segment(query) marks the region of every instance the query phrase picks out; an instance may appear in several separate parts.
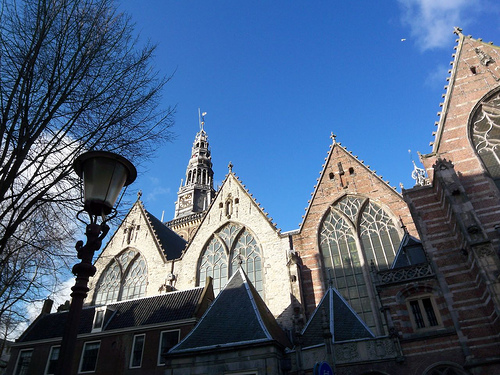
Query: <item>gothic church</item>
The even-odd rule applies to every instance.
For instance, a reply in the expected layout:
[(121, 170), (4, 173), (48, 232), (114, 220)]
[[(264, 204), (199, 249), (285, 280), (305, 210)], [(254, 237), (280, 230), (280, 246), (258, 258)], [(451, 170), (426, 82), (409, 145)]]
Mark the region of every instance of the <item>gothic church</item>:
[[(253, 198), (230, 166), (220, 189), (214, 190), (209, 139), (201, 121), (175, 207), (175, 217), (165, 224), (149, 213), (139, 198), (95, 262), (96, 269), (81, 324), (73, 373), (108, 374), (316, 374), (325, 363), (337, 374), (403, 374), (434, 375), (499, 374), (500, 366), (500, 47), (465, 35), (457, 28), (457, 44), (431, 153), (420, 156), (426, 172), (416, 170), (416, 186), (397, 192), (333, 137), (323, 167), (299, 229), (282, 233)], [(58, 356), (65, 311), (50, 314), (50, 301), (37, 319), (13, 346), (12, 373), (51, 374)]]

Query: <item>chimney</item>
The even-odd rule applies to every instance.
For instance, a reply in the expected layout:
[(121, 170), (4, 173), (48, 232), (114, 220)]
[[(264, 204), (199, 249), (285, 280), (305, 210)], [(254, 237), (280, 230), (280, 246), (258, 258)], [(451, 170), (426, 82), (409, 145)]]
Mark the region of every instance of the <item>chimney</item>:
[(49, 299), (46, 299), (44, 302), (41, 313), (42, 315), (46, 314), (50, 314), (53, 304), (53, 300)]

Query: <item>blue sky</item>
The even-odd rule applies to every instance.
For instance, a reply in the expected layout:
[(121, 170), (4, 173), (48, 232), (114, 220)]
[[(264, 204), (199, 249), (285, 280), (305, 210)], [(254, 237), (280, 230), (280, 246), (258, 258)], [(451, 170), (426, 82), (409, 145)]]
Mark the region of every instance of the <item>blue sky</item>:
[(410, 150), (417, 161), (417, 151), (428, 154), (437, 116), (456, 42), (452, 27), (460, 26), (465, 34), (500, 45), (500, 2), (487, 0), (313, 1), (215, 1), (127, 0), (118, 2), (120, 8), (131, 15), (142, 40), (158, 44), (155, 64), (163, 75), (175, 74), (165, 88), (162, 106), (176, 105), (175, 127), (176, 139), (160, 148), (152, 161), (139, 169), (139, 178), (128, 190), (132, 193), (142, 189), (145, 207), (159, 218), (172, 219), (179, 182), (184, 176), (195, 134), (198, 130), (198, 108), (207, 113), (205, 120), (212, 152), (216, 185), (224, 180), (230, 160), (236, 174), (283, 231), (297, 229), (331, 143), (330, 134), (334, 131), (338, 141), (361, 159), (399, 191), (400, 181), (407, 188), (413, 186)]

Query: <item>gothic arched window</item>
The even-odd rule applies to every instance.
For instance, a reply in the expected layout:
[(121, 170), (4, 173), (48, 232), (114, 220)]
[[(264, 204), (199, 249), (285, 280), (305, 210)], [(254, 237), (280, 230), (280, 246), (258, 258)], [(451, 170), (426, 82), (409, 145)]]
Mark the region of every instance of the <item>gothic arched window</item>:
[(326, 277), (343, 296), (371, 329), (376, 328), (375, 312), (378, 308), (373, 304), (374, 298), (369, 272), (369, 268), (372, 263), (380, 269), (387, 269), (393, 261), (401, 240), (397, 229), (389, 215), (378, 205), (365, 198), (349, 195), (336, 202), (325, 216), (320, 228), (319, 241)]
[(500, 190), (500, 93), (497, 93), (488, 99), (484, 100), (475, 112), (472, 118), (471, 129), (471, 136), (472, 142), (485, 167)]
[(466, 375), (467, 373), (463, 370), (461, 366), (458, 365), (453, 363), (454, 364), (438, 364), (428, 369), (424, 372), (424, 375)]
[(131, 249), (127, 249), (112, 260), (101, 276), (96, 288), (95, 297), (95, 304), (106, 304), (118, 301), (141, 297), (145, 295), (147, 282), (147, 268), (145, 260), (139, 252)]
[(261, 249), (257, 241), (252, 233), (244, 227), (233, 223), (229, 223), (217, 231), (205, 247), (201, 257), (198, 275), (198, 281), (200, 286), (204, 286), (208, 276), (213, 277), (213, 283), (214, 293), (217, 295), (226, 284), (230, 276), (241, 266), (254, 286), (261, 295), (263, 291), (262, 268), (262, 260)]
[(213, 277), (213, 285), (214, 293), (217, 295), (226, 283), (228, 278), (228, 267), (226, 254), (221, 242), (216, 238), (214, 237), (210, 242), (205, 250), (201, 263), (199, 271), (199, 275), (200, 285), (204, 286), (207, 277)]

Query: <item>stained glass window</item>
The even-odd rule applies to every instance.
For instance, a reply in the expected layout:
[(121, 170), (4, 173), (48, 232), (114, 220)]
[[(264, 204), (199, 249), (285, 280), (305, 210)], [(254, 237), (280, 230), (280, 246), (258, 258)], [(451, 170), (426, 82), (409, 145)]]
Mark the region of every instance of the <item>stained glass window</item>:
[(95, 295), (95, 304), (106, 304), (122, 300), (137, 298), (144, 296), (146, 292), (147, 278), (147, 268), (145, 260), (139, 252), (131, 249), (127, 249), (116, 257), (108, 266), (101, 276)]
[(387, 268), (393, 261), (400, 242), (399, 234), (392, 220), (386, 212), (379, 206), (365, 198), (349, 195), (344, 197), (332, 206), (322, 223), (319, 234), (320, 249), (322, 254), (326, 277), (343, 296), (371, 329), (376, 327), (374, 312), (377, 308), (372, 303), (370, 296), (371, 282), (369, 278), (369, 266), (372, 261), (381, 269)]
[(241, 266), (256, 289), (262, 294), (263, 290), (262, 263), (262, 259), (261, 250), (253, 234), (247, 229), (242, 226), (233, 223), (229, 223), (215, 233), (203, 252), (200, 263), (199, 272), (199, 285), (204, 286), (206, 281), (206, 277), (209, 276), (213, 278), (213, 283), (214, 293), (217, 295), (226, 284), (230, 276)]
[(472, 124), (471, 135), (473, 144), (484, 165), (498, 187), (500, 188), (500, 93), (496, 93), (493, 97), (484, 101), (475, 113), (472, 119)]

